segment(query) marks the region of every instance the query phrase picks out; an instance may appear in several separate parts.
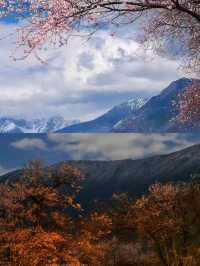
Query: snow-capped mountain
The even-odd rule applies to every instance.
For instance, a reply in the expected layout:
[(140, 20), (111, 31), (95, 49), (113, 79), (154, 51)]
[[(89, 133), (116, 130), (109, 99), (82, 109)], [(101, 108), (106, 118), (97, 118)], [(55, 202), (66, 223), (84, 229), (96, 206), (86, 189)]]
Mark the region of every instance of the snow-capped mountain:
[(101, 116), (93, 120), (76, 124), (74, 125), (69, 126), (57, 131), (63, 133), (67, 132), (76, 133), (103, 133), (110, 132), (115, 125), (127, 117), (136, 115), (138, 110), (147, 102), (147, 99), (141, 97), (137, 97), (129, 100), (128, 101), (114, 107), (110, 110)]
[(147, 133), (151, 133), (182, 132), (186, 133), (191, 132), (200, 132), (200, 128), (199, 125), (195, 126), (190, 126), (192, 125), (192, 121), (188, 124), (184, 124), (176, 119), (179, 112), (178, 108), (174, 105), (174, 101), (176, 104), (179, 100), (179, 95), (185, 92), (188, 87), (192, 85), (194, 82), (200, 86), (200, 80), (196, 79), (181, 78), (181, 79), (174, 81), (158, 95), (153, 97), (145, 104), (138, 111), (136, 117), (135, 115), (126, 117), (117, 124), (113, 128), (112, 132), (120, 132)]
[(115, 107), (118, 108), (130, 108), (131, 111), (134, 111), (140, 109), (147, 101), (148, 100), (141, 97), (136, 98), (130, 99), (126, 102), (121, 104), (121, 105)]
[(36, 119), (28, 120), (22, 119), (4, 118), (6, 117), (0, 118), (0, 133), (45, 133), (54, 132), (60, 129), (70, 125), (78, 123), (80, 121), (73, 120), (75, 121), (69, 121), (60, 116), (53, 116), (55, 117)]
[(174, 106), (174, 102), (178, 102), (180, 93), (181, 95), (194, 82), (200, 84), (200, 80), (195, 79), (181, 78), (181, 79), (174, 81), (158, 95), (153, 97), (147, 101), (143, 98), (134, 98), (113, 108), (109, 111), (101, 116), (91, 121), (76, 124), (76, 125), (69, 126), (58, 131), (58, 132), (85, 133), (102, 133), (111, 132), (124, 133), (128, 132), (139, 133), (154, 133), (177, 132), (200, 132), (200, 126), (195, 127), (191, 127), (191, 124), (185, 125), (181, 124), (176, 118), (179, 112), (178, 108)]

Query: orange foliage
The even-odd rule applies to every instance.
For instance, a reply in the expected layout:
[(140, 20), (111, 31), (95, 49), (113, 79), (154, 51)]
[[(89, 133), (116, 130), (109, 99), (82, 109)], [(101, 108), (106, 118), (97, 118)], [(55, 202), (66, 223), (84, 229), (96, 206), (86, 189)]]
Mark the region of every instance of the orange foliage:
[[(70, 207), (79, 210), (80, 206), (75, 199), (77, 193), (80, 189), (80, 183), (83, 177), (79, 170), (67, 165), (63, 165), (56, 171), (56, 175), (46, 170), (47, 174), (53, 176), (47, 185), (45, 170), (39, 162), (30, 162), (24, 172), (23, 178), (15, 183), (11, 184), (4, 184), (0, 185), (0, 224), (1, 254), (1, 261), (7, 260), (12, 265), (68, 265), (76, 263), (79, 265), (77, 260), (70, 251), (74, 244), (71, 233), (73, 229), (73, 225), (72, 220), (65, 210)], [(54, 177), (58, 175), (59, 179), (55, 180)], [(66, 193), (61, 193), (65, 190)]]
[[(51, 232), (47, 232), (39, 227), (35, 229), (20, 229), (4, 234), (3, 237), (6, 238), (7, 243), (7, 247), (10, 254), (9, 261), (12, 265), (35, 265), (33, 266), (40, 265), (74, 265), (80, 265), (79, 261), (72, 255), (70, 251), (72, 248), (71, 244), (72, 240), (69, 236), (63, 235), (61, 233)], [(3, 252), (6, 252), (6, 248), (5, 246)]]
[(134, 206), (136, 215), (135, 222), (140, 236), (147, 239), (156, 252), (162, 265), (199, 265), (200, 261), (199, 245), (197, 244), (200, 240), (197, 232), (200, 230), (200, 210), (199, 206), (200, 194), (200, 186), (197, 184), (186, 185), (182, 184), (178, 185), (168, 184), (166, 185), (156, 184), (149, 188), (151, 189), (149, 195), (137, 200)]
[[(200, 209), (199, 205), (200, 199), (200, 187), (199, 183), (183, 184), (168, 184), (164, 185), (156, 184), (150, 187), (149, 194), (135, 201), (130, 201), (126, 194), (114, 195), (108, 210), (92, 212), (89, 216), (75, 219), (69, 215), (72, 210), (84, 212), (76, 201), (76, 195), (80, 190), (83, 177), (79, 170), (67, 165), (62, 165), (60, 169), (46, 169), (38, 162), (31, 162), (25, 170), (22, 178), (14, 183), (0, 185), (0, 266), (20, 266), (58, 266), (62, 265), (77, 266), (120, 266), (124, 265), (147, 266), (200, 266)], [(126, 230), (126, 237), (122, 237)], [(67, 211), (70, 206), (70, 212)]]
[(179, 111), (180, 113), (178, 116), (179, 121), (184, 124), (190, 124), (188, 125), (192, 128), (193, 127), (200, 126), (200, 82), (196, 81), (188, 88), (186, 90), (183, 94), (180, 95), (179, 104), (178, 102), (179, 107)]

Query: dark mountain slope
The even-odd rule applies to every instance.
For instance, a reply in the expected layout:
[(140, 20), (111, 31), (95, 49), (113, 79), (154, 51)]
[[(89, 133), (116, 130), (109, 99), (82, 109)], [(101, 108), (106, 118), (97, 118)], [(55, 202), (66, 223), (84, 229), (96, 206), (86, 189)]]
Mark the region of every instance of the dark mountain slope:
[[(200, 145), (196, 145), (184, 150), (167, 155), (157, 156), (149, 158), (137, 160), (106, 161), (68, 161), (68, 163), (79, 168), (86, 174), (87, 178), (83, 185), (83, 189), (80, 195), (80, 199), (84, 206), (90, 206), (94, 200), (102, 200), (110, 198), (113, 193), (127, 192), (131, 195), (135, 197), (139, 196), (145, 192), (152, 183), (159, 182), (168, 182), (187, 181), (191, 179), (191, 175), (200, 173)], [(2, 182), (9, 182), (18, 179), (21, 175), (23, 171), (16, 171), (1, 177)], [(58, 165), (54, 165), (54, 167), (58, 167)]]
[[(195, 81), (200, 83), (200, 80), (196, 80), (192, 79), (183, 78), (173, 82), (164, 90), (163, 90), (161, 94), (150, 99), (138, 112), (137, 117), (128, 117), (121, 121), (118, 125), (114, 127), (113, 132), (136, 132), (140, 133), (159, 132), (191, 132), (193, 128), (182, 125), (177, 121), (175, 119), (178, 113), (177, 107), (174, 106), (174, 102), (178, 102), (178, 98), (180, 94), (184, 92), (187, 88), (189, 86)], [(195, 131), (200, 131), (200, 128), (196, 128)]]
[(88, 133), (93, 133), (97, 132), (102, 133), (110, 132), (114, 125), (120, 121), (120, 120), (126, 118), (124, 117), (134, 116), (137, 114), (137, 110), (147, 101), (142, 98), (137, 98), (128, 101), (117, 106), (116, 106), (109, 111), (103, 115), (91, 121), (79, 123), (78, 124), (66, 127), (58, 131), (60, 133)]
[(153, 133), (172, 132), (200, 132), (200, 128), (182, 124), (176, 119), (179, 112), (176, 104), (179, 100), (179, 95), (185, 91), (193, 82), (199, 82), (200, 85), (200, 80), (190, 79), (186, 78), (182, 78), (173, 82), (157, 96), (152, 97), (148, 102), (141, 98), (137, 98), (115, 107), (103, 115), (91, 121), (81, 123), (63, 128), (57, 132), (66, 133), (66, 132), (73, 133), (87, 133), (124, 132), (147, 133)]

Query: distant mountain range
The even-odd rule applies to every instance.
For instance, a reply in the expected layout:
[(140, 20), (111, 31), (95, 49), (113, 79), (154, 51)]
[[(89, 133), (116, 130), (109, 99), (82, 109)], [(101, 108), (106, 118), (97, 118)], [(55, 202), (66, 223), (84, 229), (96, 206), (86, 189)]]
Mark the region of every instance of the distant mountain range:
[(71, 121), (67, 121), (63, 118), (59, 116), (53, 117), (49, 119), (35, 119), (28, 121), (22, 119), (20, 120), (9, 118), (0, 118), (0, 133), (46, 133), (50, 132), (67, 133), (101, 133), (116, 132), (151, 133), (183, 132), (200, 132), (200, 127), (194, 127), (190, 125), (180, 123), (176, 118), (179, 112), (178, 107), (173, 104), (178, 102), (180, 94), (184, 92), (193, 82), (200, 84), (200, 80), (183, 78), (173, 82), (158, 95), (153, 97), (149, 100), (142, 97), (136, 97), (114, 107), (104, 114), (97, 118), (87, 122)]
[(6, 118), (4, 117), (0, 118), (0, 133), (45, 133), (54, 132), (62, 128), (79, 122), (80, 121), (66, 121), (63, 117), (59, 116), (53, 116), (55, 117), (48, 118), (34, 119), (30, 120), (20, 119)]
[[(186, 149), (166, 155), (161, 155), (143, 159), (133, 160), (105, 161), (67, 161), (67, 163), (80, 169), (84, 173), (87, 178), (84, 182), (82, 191), (79, 197), (80, 201), (88, 208), (92, 205), (95, 200), (107, 200), (115, 193), (128, 192), (133, 197), (137, 197), (146, 192), (150, 185), (156, 182), (175, 182), (182, 181), (186, 182), (191, 180), (192, 175), (200, 174), (200, 145), (196, 145)], [(19, 179), (22, 175), (22, 170), (12, 172), (0, 177), (1, 182), (13, 182)], [(52, 168), (57, 168), (60, 164), (52, 165)]]
[(142, 98), (136, 98), (129, 101), (125, 103), (115, 107), (105, 114), (91, 121), (80, 123), (75, 125), (69, 126), (58, 131), (63, 133), (66, 132), (77, 133), (112, 132), (124, 132), (147, 133), (154, 133), (177, 132), (199, 132), (200, 128), (188, 126), (180, 123), (176, 118), (178, 114), (178, 108), (174, 104), (174, 102), (178, 102), (180, 94), (184, 92), (193, 82), (199, 82), (200, 85), (200, 80), (196, 80), (192, 79), (183, 78), (173, 82), (157, 96), (155, 96), (148, 100), (148, 101)]
[(114, 107), (106, 113), (103, 115), (91, 121), (79, 123), (74, 125), (69, 126), (58, 131), (58, 132), (63, 133), (103, 133), (110, 132), (117, 123), (123, 119), (127, 117), (132, 117), (137, 115), (137, 111), (147, 102), (147, 100), (141, 97), (136, 98), (128, 100), (128, 101)]

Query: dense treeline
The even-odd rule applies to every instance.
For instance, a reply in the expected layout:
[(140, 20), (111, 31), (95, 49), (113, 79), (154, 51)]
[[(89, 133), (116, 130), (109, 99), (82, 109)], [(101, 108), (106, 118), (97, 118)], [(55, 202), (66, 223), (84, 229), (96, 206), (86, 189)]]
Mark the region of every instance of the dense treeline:
[(150, 187), (148, 194), (136, 200), (130, 200), (126, 194), (114, 195), (110, 202), (98, 207), (98, 211), (86, 216), (76, 198), (81, 188), (81, 183), (85, 178), (77, 168), (64, 164), (58, 169), (44, 169), (39, 162), (30, 162), (26, 168), (22, 179), (14, 183), (0, 184), (0, 265), (20, 265), (24, 266), (33, 265), (43, 266), (64, 265), (118, 266), (143, 265), (156, 266), (160, 265), (167, 266), (195, 266), (200, 265), (200, 185), (196, 182), (185, 184), (155, 184)]

